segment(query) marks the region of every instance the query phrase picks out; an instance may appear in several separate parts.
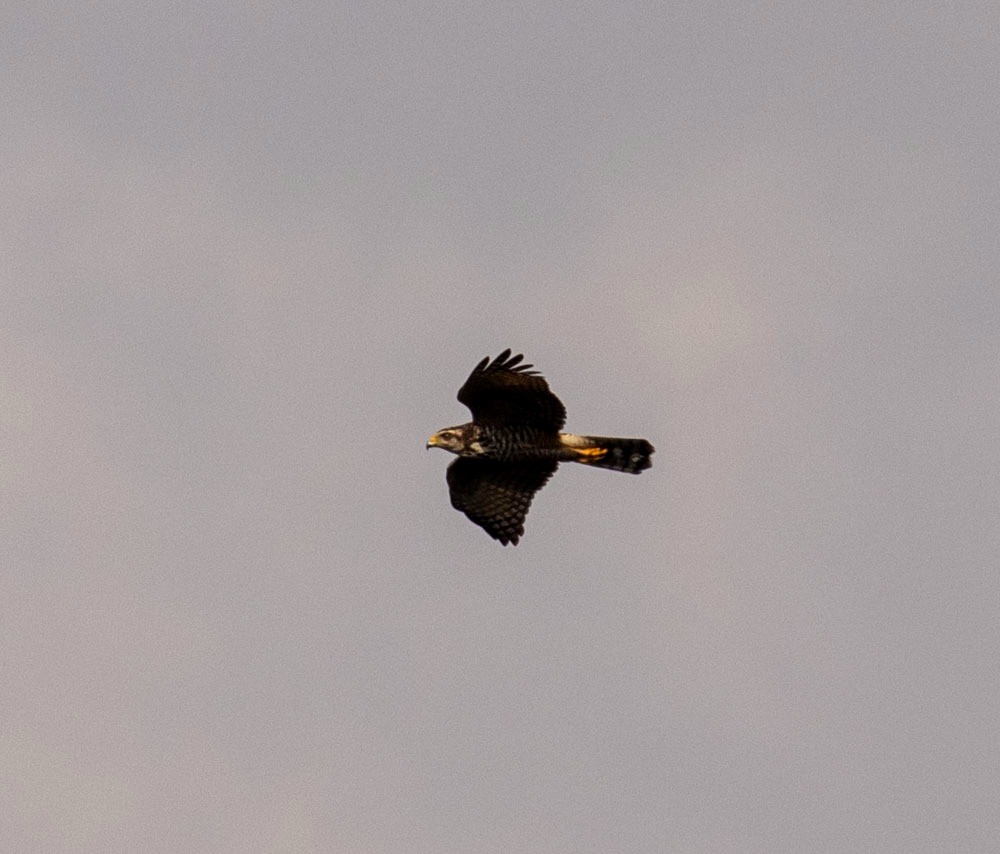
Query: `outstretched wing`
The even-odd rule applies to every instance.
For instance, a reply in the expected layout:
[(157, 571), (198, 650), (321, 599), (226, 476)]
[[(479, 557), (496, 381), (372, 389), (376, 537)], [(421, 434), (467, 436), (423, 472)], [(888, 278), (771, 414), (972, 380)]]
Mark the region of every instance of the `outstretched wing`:
[(452, 505), (504, 545), (517, 543), (524, 530), (524, 521), (535, 493), (542, 488), (559, 464), (554, 460), (537, 460), (509, 463), (486, 458), (459, 457), (447, 468), (447, 480)]
[(458, 399), (472, 411), (474, 424), (491, 426), (529, 426), (542, 431), (556, 433), (564, 426), (566, 413), (564, 406), (550, 390), (545, 379), (532, 370), (530, 364), (520, 364), (523, 355), (512, 356), (508, 348), (492, 361), (487, 357), (478, 364), (458, 393)]

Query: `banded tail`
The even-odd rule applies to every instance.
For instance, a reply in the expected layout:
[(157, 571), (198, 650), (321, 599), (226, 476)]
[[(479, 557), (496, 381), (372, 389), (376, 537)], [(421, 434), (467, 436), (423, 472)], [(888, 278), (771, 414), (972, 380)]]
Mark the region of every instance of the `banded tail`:
[(643, 439), (583, 436), (571, 434), (560, 434), (561, 445), (575, 452), (574, 461), (593, 466), (634, 474), (637, 474), (652, 466), (651, 457), (655, 450), (649, 442)]

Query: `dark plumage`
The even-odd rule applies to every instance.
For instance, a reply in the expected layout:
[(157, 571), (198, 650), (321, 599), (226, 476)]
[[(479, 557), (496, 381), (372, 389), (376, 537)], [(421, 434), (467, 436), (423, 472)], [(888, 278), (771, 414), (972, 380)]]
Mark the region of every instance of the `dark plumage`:
[(524, 521), (535, 493), (543, 487), (561, 462), (575, 462), (636, 474), (650, 467), (654, 448), (647, 440), (584, 436), (560, 432), (567, 414), (561, 401), (550, 391), (546, 380), (508, 349), (491, 361), (488, 356), (477, 365), (458, 393), (458, 399), (472, 411), (472, 422), (440, 430), (429, 439), (427, 447), (439, 447), (460, 456), (448, 468), (447, 477), (452, 505), (504, 545), (517, 543), (524, 530)]

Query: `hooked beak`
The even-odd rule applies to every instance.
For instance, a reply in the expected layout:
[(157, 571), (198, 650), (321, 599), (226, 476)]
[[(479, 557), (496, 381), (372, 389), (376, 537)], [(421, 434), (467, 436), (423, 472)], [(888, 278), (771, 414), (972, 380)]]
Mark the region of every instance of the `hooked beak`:
[(425, 449), (428, 449), (432, 447), (437, 446), (438, 442), (437, 441), (437, 434), (433, 434), (428, 440)]

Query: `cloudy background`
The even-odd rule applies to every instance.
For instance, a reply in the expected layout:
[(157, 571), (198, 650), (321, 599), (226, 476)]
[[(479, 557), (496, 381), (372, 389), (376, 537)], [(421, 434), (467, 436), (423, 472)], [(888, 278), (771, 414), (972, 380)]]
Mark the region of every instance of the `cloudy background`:
[[(0, 401), (0, 849), (13, 851), (558, 852), (986, 851), (1000, 839), (1000, 581), (1000, 394), (1000, 15), (993, 3), (557, 4), (122, 3), (17, 5), (3, 12)], [(640, 477), (565, 467), (536, 499), (521, 545), (504, 549), (448, 506), (444, 453), (423, 450), (428, 434), (467, 416), (453, 395), (475, 362), (510, 345), (545, 372), (579, 432), (647, 436), (657, 447), (654, 468)]]

